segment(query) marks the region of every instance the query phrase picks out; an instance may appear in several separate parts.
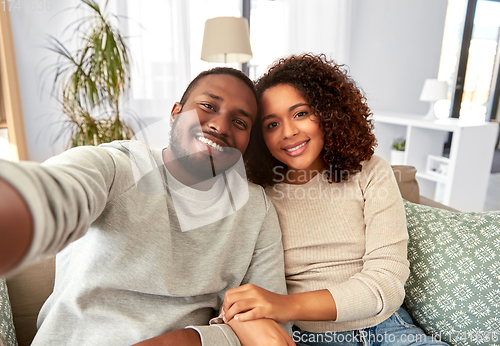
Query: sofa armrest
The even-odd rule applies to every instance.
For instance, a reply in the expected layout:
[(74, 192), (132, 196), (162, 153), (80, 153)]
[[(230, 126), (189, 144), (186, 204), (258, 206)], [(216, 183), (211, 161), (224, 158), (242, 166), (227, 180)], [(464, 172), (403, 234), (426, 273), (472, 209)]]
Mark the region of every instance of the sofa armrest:
[(37, 317), (42, 305), (52, 292), (54, 284), (55, 266), (55, 257), (41, 261), (28, 267), (16, 275), (7, 279), (7, 283), (12, 310), (14, 324), (19, 346), (30, 345), (34, 337), (37, 330)]
[(415, 176), (417, 171), (415, 167), (406, 165), (393, 165), (392, 168), (401, 193), (402, 197), (410, 202), (429, 206), (433, 207), (447, 210), (455, 212), (459, 212), (459, 211), (441, 203), (435, 201), (426, 197), (420, 195), (418, 183)]
[(417, 171), (415, 167), (406, 165), (393, 165), (392, 168), (397, 181), (400, 192), (403, 198), (413, 203), (420, 204), (420, 195), (418, 183), (415, 177)]

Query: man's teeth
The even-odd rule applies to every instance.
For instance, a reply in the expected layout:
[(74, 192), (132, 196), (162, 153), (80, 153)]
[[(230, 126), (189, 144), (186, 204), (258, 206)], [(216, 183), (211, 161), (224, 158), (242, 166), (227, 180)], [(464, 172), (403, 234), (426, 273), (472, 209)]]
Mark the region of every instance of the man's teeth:
[(306, 142), (304, 142), (301, 144), (295, 147), (289, 149), (285, 149), (285, 151), (292, 152), (290, 151), (294, 151), (302, 147), (306, 144), (307, 144), (307, 140)]
[(204, 137), (198, 137), (197, 139), (203, 143), (207, 145), (212, 148), (221, 152), (223, 152), (223, 147), (219, 145)]

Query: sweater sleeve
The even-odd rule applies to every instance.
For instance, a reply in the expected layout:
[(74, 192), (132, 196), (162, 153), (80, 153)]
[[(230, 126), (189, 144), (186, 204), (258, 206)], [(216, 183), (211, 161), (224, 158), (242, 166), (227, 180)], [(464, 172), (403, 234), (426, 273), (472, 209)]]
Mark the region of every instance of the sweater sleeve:
[[(251, 283), (275, 293), (282, 294), (287, 294), (284, 263), (284, 253), (282, 241), (281, 230), (277, 214), (274, 206), (262, 189), (262, 193), (266, 201), (267, 214), (262, 225), (252, 261), (242, 284)], [(292, 336), (292, 322), (281, 325), (288, 334)]]
[(8, 274), (11, 275), (27, 265), (44, 257), (54, 255), (70, 243), (84, 235), (92, 221), (98, 217), (104, 208), (108, 199), (108, 193), (114, 180), (115, 172), (115, 162), (104, 148), (82, 147), (69, 150), (41, 164), (33, 162), (24, 162), (16, 163), (0, 161), (0, 176), (18, 190), (28, 205), (34, 221), (33, 239), (27, 254), (17, 266)]
[[(266, 201), (266, 215), (262, 224), (249, 268), (241, 284), (242, 285), (249, 283), (259, 286), (273, 292), (280, 294), (287, 294), (284, 272), (284, 261), (283, 248), (280, 229), (277, 215), (274, 207), (262, 190), (262, 194)], [(225, 324), (215, 324), (208, 326), (189, 326), (198, 331), (202, 340), (202, 345), (207, 346), (239, 346), (240, 343), (236, 335), (230, 326)], [(281, 325), (290, 336), (292, 332), (292, 322)]]
[(359, 182), (364, 198), (364, 214), (366, 241), (366, 249), (363, 259), (363, 266), (362, 270), (343, 283), (331, 288), (330, 291), (335, 300), (337, 307), (337, 322), (351, 321), (376, 316), (382, 316), (393, 312), (402, 304), (404, 297), (404, 284), (409, 274), (409, 263), (407, 259), (407, 249), (408, 235), (406, 227), (406, 218), (401, 196), (392, 170), (388, 163), (378, 157), (374, 157), (363, 166)]

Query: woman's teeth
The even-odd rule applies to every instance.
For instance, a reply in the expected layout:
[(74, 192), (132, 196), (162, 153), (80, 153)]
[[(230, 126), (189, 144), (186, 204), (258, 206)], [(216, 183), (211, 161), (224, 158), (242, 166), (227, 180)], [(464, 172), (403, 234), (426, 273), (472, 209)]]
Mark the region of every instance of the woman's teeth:
[(289, 149), (285, 149), (285, 151), (291, 152), (296, 150), (302, 147), (306, 144), (308, 143), (306, 142), (308, 141), (304, 142), (301, 144), (295, 147)]
[(218, 151), (223, 152), (223, 147), (219, 145), (204, 137), (198, 137), (197, 139), (201, 142)]

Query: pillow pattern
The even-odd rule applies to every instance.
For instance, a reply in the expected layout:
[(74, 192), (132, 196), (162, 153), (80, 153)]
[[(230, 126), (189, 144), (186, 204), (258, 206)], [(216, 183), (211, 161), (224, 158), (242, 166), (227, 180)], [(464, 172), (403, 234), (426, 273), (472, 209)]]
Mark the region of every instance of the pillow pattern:
[(18, 345), (15, 333), (11, 308), (9, 299), (7, 291), (7, 286), (5, 280), (0, 278), (0, 346), (16, 346)]
[(405, 306), (414, 320), (425, 332), (453, 345), (500, 345), (500, 212), (467, 212), (457, 213), (404, 201), (409, 235), (408, 256), (410, 263), (410, 276), (405, 287)]

